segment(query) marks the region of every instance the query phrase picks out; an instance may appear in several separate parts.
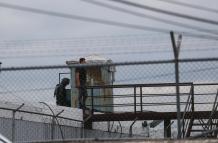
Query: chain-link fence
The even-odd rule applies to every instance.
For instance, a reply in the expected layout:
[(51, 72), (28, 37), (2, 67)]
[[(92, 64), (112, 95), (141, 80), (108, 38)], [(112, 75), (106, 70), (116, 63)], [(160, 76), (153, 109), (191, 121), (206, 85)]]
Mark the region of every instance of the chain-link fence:
[[(176, 138), (178, 133), (177, 126), (177, 101), (176, 86), (179, 87), (181, 118), (181, 123), (183, 136), (187, 137), (198, 134), (213, 129), (218, 125), (216, 124), (217, 114), (216, 110), (217, 106), (216, 100), (218, 85), (218, 59), (204, 59), (192, 60), (188, 59), (179, 61), (179, 84), (175, 84), (175, 65), (174, 60), (141, 62), (117, 63), (113, 63), (102, 65), (84, 65), (87, 69), (97, 67), (101, 68), (99, 71), (95, 70), (89, 70), (97, 73), (88, 74), (88, 97), (86, 104), (89, 109), (91, 117), (88, 121), (92, 121), (92, 130), (81, 130), (84, 126), (83, 113), (80, 109), (74, 108), (56, 106), (56, 100), (54, 97), (54, 91), (56, 84), (58, 84), (62, 78), (66, 77), (71, 79), (71, 84), (66, 88), (71, 90), (71, 107), (78, 107), (78, 95), (75, 96), (76, 91), (74, 77), (74, 70), (78, 65), (68, 66), (29, 67), (19, 68), (3, 68), (0, 74), (1, 84), (0, 82), (1, 112), (1, 127), (0, 132), (13, 141), (45, 140), (90, 137), (104, 137), (108, 138), (113, 137), (127, 137), (136, 136), (140, 137), (161, 138), (167, 137)], [(114, 74), (106, 75), (110, 72), (110, 67), (115, 67)], [(96, 77), (102, 77), (99, 79), (95, 80)]]

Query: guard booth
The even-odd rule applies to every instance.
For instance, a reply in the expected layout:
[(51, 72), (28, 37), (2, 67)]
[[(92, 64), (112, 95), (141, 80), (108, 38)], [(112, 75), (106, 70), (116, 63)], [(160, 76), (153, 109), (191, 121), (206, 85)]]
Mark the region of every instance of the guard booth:
[[(112, 85), (115, 79), (114, 78), (115, 70), (115, 66), (101, 66), (97, 65), (99, 66), (91, 66), (85, 67), (87, 71), (87, 86), (102, 85)], [(107, 88), (103, 89), (102, 88), (98, 89), (94, 89), (93, 91), (94, 101), (94, 109), (105, 112), (112, 112), (113, 110), (113, 106), (112, 108), (113, 103), (113, 99), (112, 97), (113, 93), (113, 89), (111, 88)], [(79, 99), (78, 101), (79, 92), (77, 88), (76, 89), (75, 75), (75, 71), (76, 67), (73, 65), (79, 64), (78, 60), (67, 61), (66, 63), (69, 67), (70, 69), (71, 87), (70, 91), (71, 97), (71, 106), (75, 108), (79, 108)], [(112, 63), (112, 61), (106, 59), (99, 56), (93, 55), (95, 56), (91, 56), (85, 57), (86, 61), (86, 64), (105, 64)], [(92, 104), (91, 99), (91, 89), (87, 89), (88, 96), (86, 102), (86, 106), (90, 109)], [(109, 106), (104, 106), (106, 105), (111, 105)]]

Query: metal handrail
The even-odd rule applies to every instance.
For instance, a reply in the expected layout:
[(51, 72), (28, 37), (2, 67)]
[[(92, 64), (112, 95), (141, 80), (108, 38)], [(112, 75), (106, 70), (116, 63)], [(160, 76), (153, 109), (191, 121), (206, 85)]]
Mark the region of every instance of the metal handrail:
[[(142, 87), (164, 87), (171, 86), (175, 86), (178, 84), (174, 83), (148, 83), (146, 84), (126, 84), (110, 85), (98, 85), (90, 86), (86, 86), (87, 89), (92, 89), (107, 88), (125, 88), (123, 87), (128, 88), (139, 87), (137, 88)], [(194, 84), (191, 82), (188, 82), (184, 83), (180, 83), (177, 85), (181, 86), (185, 86), (192, 85)]]
[[(141, 102), (139, 103), (136, 102), (136, 97), (144, 98), (141, 96), (143, 95), (141, 91), (138, 97), (136, 93), (136, 88), (149, 87), (167, 87), (171, 86), (173, 87), (177, 85), (177, 84), (175, 83), (150, 83), (152, 84), (146, 83), (148, 84), (129, 84), (111, 85), (102, 85), (86, 86), (86, 88), (91, 90), (91, 94), (90, 98), (91, 104), (85, 106), (89, 106), (92, 110), (92, 115), (94, 110), (95, 112), (95, 107), (116, 107), (125, 105), (126, 106), (134, 106), (134, 110), (135, 114), (137, 112), (136, 109), (137, 106), (141, 106), (141, 107), (147, 104), (148, 105), (152, 105), (156, 103), (147, 103), (146, 104)], [(132, 104), (112, 104), (96, 105), (94, 102), (94, 98), (102, 98), (100, 97), (95, 97), (93, 93), (93, 90), (96, 89), (101, 89), (101, 88), (105, 89), (106, 88), (113, 88), (111, 89), (118, 88), (133, 88), (134, 90), (134, 92), (131, 97), (133, 97), (134, 103)], [(189, 86), (194, 84), (192, 82), (188, 82), (186, 83), (179, 83), (178, 85), (181, 86)], [(176, 103), (157, 103), (159, 105), (176, 105)], [(168, 93), (167, 96), (169, 96)], [(124, 95), (123, 97), (125, 97)]]
[[(216, 123), (216, 126), (213, 126), (214, 121), (213, 120), (213, 119), (218, 107), (217, 98), (218, 100), (218, 91), (217, 89), (217, 93), (214, 101), (212, 110), (209, 118), (206, 124), (207, 125), (203, 125), (205, 124), (203, 120), (198, 120), (201, 122), (202, 126), (202, 127), (205, 131), (206, 132), (202, 132), (202, 134), (197, 135), (192, 138), (205, 137), (209, 135), (209, 134), (212, 135), (213, 135), (213, 132), (215, 136), (218, 130), (216, 129), (218, 129), (217, 126), (218, 124)], [(190, 120), (191, 120), (190, 122), (192, 121), (193, 123), (193, 121), (192, 117)], [(215, 118), (215, 122), (217, 122), (218, 120), (216, 119)], [(192, 123), (188, 123), (191, 124), (192, 124)]]
[(217, 110), (218, 105), (217, 101), (218, 97), (218, 89), (217, 92), (214, 102), (213, 107), (211, 113), (211, 114), (207, 123), (206, 128), (208, 130), (212, 130), (213, 128), (213, 118), (215, 114), (215, 113)]

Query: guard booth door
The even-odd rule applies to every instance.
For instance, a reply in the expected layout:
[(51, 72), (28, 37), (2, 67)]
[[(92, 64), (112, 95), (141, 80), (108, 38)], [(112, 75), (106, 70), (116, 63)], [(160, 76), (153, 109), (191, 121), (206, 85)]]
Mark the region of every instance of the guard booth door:
[[(93, 89), (93, 93), (94, 101), (93, 99), (94, 105), (94, 109), (99, 111), (108, 112), (112, 112), (113, 110), (112, 103), (113, 105), (112, 93), (113, 93), (111, 88), (99, 88), (97, 89)], [(111, 76), (109, 70), (107, 70), (107, 67), (103, 67), (98, 66), (94, 67), (89, 67), (87, 70), (87, 85), (90, 86), (98, 85), (102, 86), (111, 83), (110, 79), (112, 78), (108, 78)], [(88, 92), (88, 97), (86, 103), (86, 105), (89, 105), (91, 109), (91, 103), (92, 105), (91, 98), (91, 89), (90, 89), (86, 92)]]

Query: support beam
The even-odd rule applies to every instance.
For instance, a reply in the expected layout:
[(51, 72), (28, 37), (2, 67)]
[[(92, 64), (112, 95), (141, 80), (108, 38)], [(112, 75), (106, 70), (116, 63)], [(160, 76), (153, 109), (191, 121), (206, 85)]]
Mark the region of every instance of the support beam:
[(172, 45), (174, 53), (175, 67), (175, 75), (176, 89), (176, 93), (177, 109), (177, 122), (178, 134), (177, 138), (180, 139), (182, 134), (181, 131), (181, 116), (180, 101), (180, 96), (179, 81), (179, 54), (181, 43), (182, 36), (180, 35), (178, 40), (177, 45), (175, 41), (174, 33), (172, 30), (170, 33)]
[(164, 138), (171, 138), (171, 120), (170, 119), (166, 119), (165, 121), (164, 119)]
[(92, 119), (91, 121), (92, 115), (90, 110), (84, 110), (83, 113), (83, 123), (84, 129), (92, 129)]
[[(136, 114), (133, 112), (124, 113), (126, 112), (122, 113), (116, 113), (98, 114), (94, 114), (91, 118), (92, 122), (96, 122), (111, 121), (133, 121), (137, 116), (138, 120), (168, 120), (166, 119), (172, 120), (176, 120), (177, 118), (177, 112), (137, 112)], [(208, 119), (211, 113), (211, 111), (195, 111), (194, 113), (190, 112), (186, 112), (185, 117), (183, 118), (187, 119), (191, 119), (192, 117), (195, 119)], [(218, 111), (216, 111), (214, 115), (214, 119), (218, 119)], [(185, 113), (181, 112), (181, 116), (182, 115)]]

